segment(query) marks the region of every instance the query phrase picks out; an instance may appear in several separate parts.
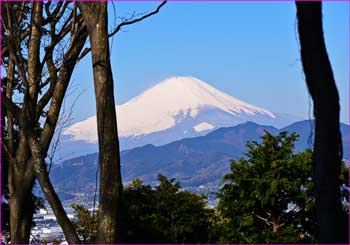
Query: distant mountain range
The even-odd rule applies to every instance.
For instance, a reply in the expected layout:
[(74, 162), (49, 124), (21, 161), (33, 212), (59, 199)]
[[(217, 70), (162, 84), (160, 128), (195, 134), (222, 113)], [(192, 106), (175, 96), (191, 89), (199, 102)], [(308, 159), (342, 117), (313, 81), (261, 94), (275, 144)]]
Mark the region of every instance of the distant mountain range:
[[(140, 178), (146, 183), (155, 183), (157, 173), (161, 173), (169, 177), (175, 177), (184, 187), (189, 186), (211, 185), (220, 183), (221, 179), (225, 173), (229, 172), (230, 159), (237, 159), (241, 157), (246, 150), (246, 142), (254, 140), (259, 142), (265, 130), (273, 134), (277, 134), (282, 131), (295, 132), (300, 136), (296, 144), (296, 151), (301, 151), (307, 148), (312, 148), (313, 130), (313, 121), (306, 120), (297, 122), (280, 129), (270, 126), (266, 126), (251, 122), (247, 122), (233, 127), (220, 128), (211, 132), (204, 136), (183, 139), (161, 146), (155, 146), (150, 144), (121, 152), (122, 170), (123, 182), (127, 184), (135, 178)], [(60, 194), (92, 192), (95, 186), (98, 157), (98, 153), (95, 153), (67, 160), (58, 164), (54, 165), (51, 171), (51, 177), (56, 188)], [(350, 134), (348, 125), (341, 124), (341, 128), (343, 144), (344, 158), (349, 160)]]
[[(171, 77), (160, 82), (124, 104), (116, 106), (120, 144), (122, 150), (129, 149), (147, 144), (152, 144), (156, 146), (163, 145), (181, 139), (201, 136), (222, 127), (234, 126), (238, 124), (250, 121), (264, 125), (271, 125), (279, 128), (302, 119), (288, 114), (276, 113), (260, 107), (249, 104), (220, 91), (206, 83), (194, 77)], [(76, 156), (97, 151), (97, 136), (96, 115), (74, 124), (64, 130), (61, 149), (58, 153), (58, 158), (63, 158), (67, 159), (67, 156)]]

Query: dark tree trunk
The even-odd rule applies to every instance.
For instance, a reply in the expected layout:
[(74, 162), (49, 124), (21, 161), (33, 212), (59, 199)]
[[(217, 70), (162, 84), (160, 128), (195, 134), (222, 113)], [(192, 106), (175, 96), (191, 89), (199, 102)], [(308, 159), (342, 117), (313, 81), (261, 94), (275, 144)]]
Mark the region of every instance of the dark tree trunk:
[(35, 179), (33, 169), (31, 168), (25, 168), (22, 166), (29, 166), (32, 164), (28, 158), (29, 156), (27, 147), (21, 147), (22, 150), (17, 151), (16, 157), (9, 157), (8, 183), (9, 191), (9, 200), (10, 222), (10, 238), (12, 244), (24, 244), (29, 243), (30, 232), (32, 224), (32, 219), (34, 211), (34, 205), (32, 195), (32, 191), (34, 184)]
[(111, 68), (108, 35), (108, 25), (107, 2), (93, 3), (86, 3), (80, 2), (79, 5), (85, 22), (87, 26), (91, 47), (96, 102), (97, 124), (99, 148), (100, 187), (98, 218), (98, 232), (97, 243), (115, 243), (120, 241), (120, 201), (122, 189), (122, 184), (120, 168), (120, 158), (114, 95), (113, 80)]
[(315, 134), (313, 159), (314, 163), (314, 174), (313, 179), (316, 202), (317, 234), (319, 243), (348, 243), (348, 237), (344, 228), (342, 213), (342, 209), (339, 179), (342, 156), (342, 146), (340, 129), (339, 124), (339, 116), (340, 110), (339, 97), (331, 66), (326, 50), (322, 26), (322, 7), (321, 2), (296, 2), (298, 23), (298, 27), (301, 50), (302, 63), (309, 92), (313, 100), (313, 105), (315, 120)]
[[(2, 93), (3, 98), (2, 103), (7, 109), (8, 140), (5, 146), (9, 160), (9, 166), (8, 177), (11, 243), (29, 243), (30, 231), (34, 209), (32, 190), (36, 176), (50, 204), (66, 236), (69, 243), (79, 243), (79, 239), (65, 213), (48, 177), (44, 161), (57, 125), (61, 107), (71, 76), (77, 62), (85, 56), (81, 52), (87, 38), (87, 31), (81, 15), (76, 13), (76, 4), (72, 9), (66, 8), (72, 3), (66, 2), (59, 2), (54, 5), (50, 2), (34, 1), (35, 2), (7, 3), (3, 5), (1, 23), (4, 28), (11, 35), (5, 35), (4, 39), (2, 57), (3, 61), (8, 62), (6, 73), (7, 77), (6, 96)], [(23, 84), (24, 90), (18, 92), (23, 94), (23, 101), (21, 106), (14, 105), (11, 94), (18, 89), (13, 86), (15, 80)], [(44, 35), (50, 35), (49, 42), (42, 43), (43, 26), (50, 31)], [(61, 52), (55, 48), (63, 42), (68, 48)], [(42, 123), (41, 118), (46, 111), (44, 118), (46, 118), (41, 131), (37, 130), (38, 125)], [(70, 17), (67, 20), (65, 12), (70, 13)], [(31, 24), (27, 27), (27, 17)], [(28, 134), (32, 138), (30, 144)], [(21, 58), (27, 56), (27, 60)], [(44, 93), (40, 97), (40, 91)]]
[[(34, 178), (31, 176), (27, 176), (24, 178), (15, 173), (13, 169), (10, 169), (9, 172), (9, 178), (13, 178), (9, 181), (10, 195), (9, 203), (10, 215), (10, 235), (12, 244), (24, 244), (28, 243), (32, 224), (32, 219), (34, 211), (34, 207), (31, 190), (32, 190), (34, 183)], [(14, 167), (14, 164), (10, 164), (10, 168)]]
[[(29, 157), (28, 146), (24, 137), (20, 141), (16, 154), (16, 158), (10, 161), (9, 177), (10, 195), (9, 205), (10, 209), (10, 221), (11, 243), (28, 243), (29, 239), (34, 207), (32, 197), (32, 190), (34, 183), (34, 176), (32, 170), (27, 170), (26, 168), (29, 164)], [(28, 42), (28, 62), (27, 67), (28, 71), (27, 88), (24, 94), (24, 101), (23, 112), (27, 117), (22, 123), (28, 125), (34, 125), (33, 118), (35, 114), (35, 102), (37, 99), (37, 92), (38, 88), (37, 84), (39, 73), (38, 67), (40, 62), (39, 55), (40, 57), (41, 32), (40, 28), (42, 21), (42, 11), (43, 3), (41, 2), (32, 3), (30, 30)], [(20, 137), (25, 135), (22, 127), (19, 131)]]
[(15, 199), (11, 199), (10, 210), (10, 219), (11, 227), (10, 225), (11, 239), (11, 244), (28, 244), (32, 222), (33, 212), (32, 203), (30, 198), (28, 198), (28, 195), (23, 195), (17, 194)]

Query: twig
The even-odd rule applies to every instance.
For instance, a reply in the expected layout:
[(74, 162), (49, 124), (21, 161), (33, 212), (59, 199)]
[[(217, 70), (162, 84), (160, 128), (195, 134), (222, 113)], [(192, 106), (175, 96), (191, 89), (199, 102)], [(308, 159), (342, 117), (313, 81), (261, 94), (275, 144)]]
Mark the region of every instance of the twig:
[[(149, 17), (154, 15), (159, 12), (162, 7), (167, 3), (167, 1), (163, 1), (155, 10), (139, 18), (132, 20), (125, 21), (120, 24), (115, 28), (113, 32), (108, 35), (109, 38), (113, 36), (120, 31), (123, 26), (130, 25), (141, 21)], [(77, 63), (82, 59), (91, 51), (91, 47), (87, 48), (86, 47), (80, 55), (76, 62)]]
[(137, 18), (133, 20), (123, 22), (117, 26), (115, 30), (107, 36), (109, 36), (110, 37), (117, 33), (123, 26), (130, 25), (141, 21), (153, 15), (154, 15), (159, 12), (162, 7), (167, 3), (167, 1), (163, 1), (155, 10), (139, 18)]
[(256, 217), (262, 220), (268, 225), (270, 226), (271, 225), (271, 221), (270, 223), (267, 218), (264, 218), (258, 215), (256, 215)]

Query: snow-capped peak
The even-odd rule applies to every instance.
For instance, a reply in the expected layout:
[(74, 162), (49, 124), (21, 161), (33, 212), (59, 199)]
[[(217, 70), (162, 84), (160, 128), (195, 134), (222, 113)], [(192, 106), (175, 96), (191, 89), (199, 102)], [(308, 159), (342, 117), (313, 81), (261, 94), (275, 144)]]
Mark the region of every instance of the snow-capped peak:
[[(172, 77), (162, 81), (129, 101), (116, 107), (118, 118), (118, 132), (121, 137), (132, 137), (161, 131), (172, 127), (186, 117), (190, 117), (195, 118), (202, 109), (211, 108), (218, 109), (234, 116), (239, 116), (243, 114), (246, 116), (258, 115), (275, 119), (275, 115), (269, 111), (246, 103), (218, 90), (206, 83), (194, 77)], [(96, 121), (96, 117), (94, 116), (79, 122), (66, 129), (64, 133), (73, 135), (75, 140), (83, 140), (91, 142), (97, 142)]]

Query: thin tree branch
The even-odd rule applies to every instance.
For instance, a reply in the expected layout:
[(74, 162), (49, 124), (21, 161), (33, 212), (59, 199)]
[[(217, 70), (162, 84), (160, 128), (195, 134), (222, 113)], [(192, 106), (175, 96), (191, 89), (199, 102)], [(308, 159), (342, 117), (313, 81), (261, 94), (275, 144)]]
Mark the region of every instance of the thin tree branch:
[[(12, 58), (12, 59), (17, 67), (18, 73), (24, 84), (26, 85), (28, 84), (28, 80), (26, 75), (25, 70), (23, 63), (23, 59), (21, 57), (19, 62), (18, 58), (17, 60), (16, 54), (12, 48), (12, 46), (13, 45), (9, 44), (9, 48), (10, 54)], [(11, 42), (11, 40), (8, 41)]]
[(50, 145), (50, 152), (46, 155), (49, 160), (48, 173), (50, 174), (51, 169), (56, 151), (60, 144), (60, 138), (64, 128), (68, 126), (70, 124), (74, 110), (74, 108), (79, 98), (85, 91), (84, 89), (81, 93), (76, 96), (73, 102), (68, 111), (67, 113), (66, 110), (66, 102), (65, 104), (66, 99), (64, 97), (62, 108), (62, 110), (60, 114), (59, 119), (56, 126), (54, 139)]
[(117, 26), (113, 32), (108, 35), (108, 37), (111, 37), (121, 30), (122, 27), (124, 26), (133, 24), (141, 21), (145, 19), (158, 13), (163, 6), (167, 3), (167, 1), (163, 1), (155, 10), (139, 18), (138, 18), (128, 21), (123, 22)]
[(58, 118), (60, 110), (61, 105), (73, 71), (76, 63), (75, 61), (78, 57), (86, 41), (87, 37), (87, 31), (84, 27), (81, 32), (71, 41), (73, 43), (71, 48), (64, 56), (63, 62), (60, 68), (59, 76), (52, 94), (51, 103), (48, 111), (46, 120), (44, 124), (40, 139), (40, 143), (44, 152), (47, 152), (49, 146), (52, 139), (55, 128)]
[(20, 6), (20, 9), (16, 11), (20, 13), (19, 14), (18, 18), (17, 23), (21, 23), (22, 19), (24, 15), (24, 8), (26, 3), (27, 2), (23, 1)]
[[(7, 18), (8, 22), (8, 26), (5, 25), (4, 20), (3, 18), (2, 20), (2, 24), (4, 29), (7, 33), (8, 36), (12, 36), (13, 34), (13, 27), (11, 19), (12, 16), (10, 12), (11, 12), (9, 8), (9, 3), (5, 3)], [(20, 7), (20, 9), (15, 12), (17, 12), (19, 16), (18, 17), (17, 23), (13, 23), (18, 26), (21, 21), (23, 16), (23, 11), (25, 4), (25, 2), (23, 2)], [(2, 47), (2, 48), (1, 54), (3, 58), (9, 52), (9, 48), (8, 45), (4, 44), (6, 45)], [(29, 30), (27, 30), (20, 33), (20, 38), (19, 36), (20, 41), (23, 41), (29, 34)], [(9, 40), (8, 44), (12, 43), (11, 42), (11, 40)]]
[(271, 222), (267, 220), (269, 219), (265, 218), (264, 218), (258, 215), (255, 216), (263, 221), (269, 226), (271, 225)]
[(70, 18), (69, 17), (65, 23), (64, 23), (62, 28), (58, 34), (56, 36), (55, 32), (55, 28), (56, 22), (51, 24), (51, 30), (52, 40), (50, 44), (45, 48), (45, 54), (42, 60), (41, 65), (39, 72), (41, 73), (45, 63), (50, 57), (52, 58), (53, 53), (54, 49), (58, 43), (64, 39), (70, 31), (72, 27), (73, 25), (74, 27), (74, 22), (69, 22)]
[(39, 89), (41, 90), (45, 87), (50, 83), (50, 77), (48, 78), (43, 82), (40, 84)]
[[(11, 102), (12, 100), (14, 74), (14, 63), (12, 59), (9, 59), (9, 63), (8, 68), (6, 72), (7, 76), (6, 87), (6, 96)], [(14, 150), (14, 133), (13, 124), (14, 124), (13, 120), (13, 116), (11, 112), (12, 111), (7, 111), (7, 117), (8, 137), (8, 148), (10, 152), (11, 156), (13, 154)]]
[(38, 121), (43, 110), (48, 103), (52, 97), (54, 91), (55, 85), (53, 82), (51, 83), (49, 88), (45, 93), (40, 99), (38, 103), (37, 102), (36, 111), (36, 121)]
[[(125, 26), (133, 24), (141, 21), (158, 13), (163, 6), (167, 3), (167, 1), (163, 1), (155, 10), (143, 16), (133, 20), (125, 21), (120, 24), (115, 28), (113, 32), (111, 32), (108, 36), (109, 38), (113, 36), (120, 31), (123, 26)], [(82, 59), (91, 51), (91, 47), (87, 48), (85, 48), (83, 52), (80, 55), (76, 62), (77, 63)]]
[(78, 58), (76, 62), (77, 63), (82, 59), (91, 51), (91, 47), (87, 48), (85, 48)]
[(19, 120), (21, 111), (21, 109), (8, 98), (7, 98), (6, 94), (5, 96), (3, 93), (1, 97), (3, 106), (8, 110), (11, 111), (11, 112), (16, 119)]
[(52, 2), (51, 1), (47, 1), (49, 2), (45, 4), (45, 10), (47, 17), (43, 22), (42, 25), (45, 25), (53, 21), (54, 21), (56, 24), (58, 19), (54, 17), (56, 17), (63, 4), (63, 1), (59, 1), (57, 4), (56, 8), (54, 9), (52, 13), (50, 13), (50, 9), (49, 8)]

